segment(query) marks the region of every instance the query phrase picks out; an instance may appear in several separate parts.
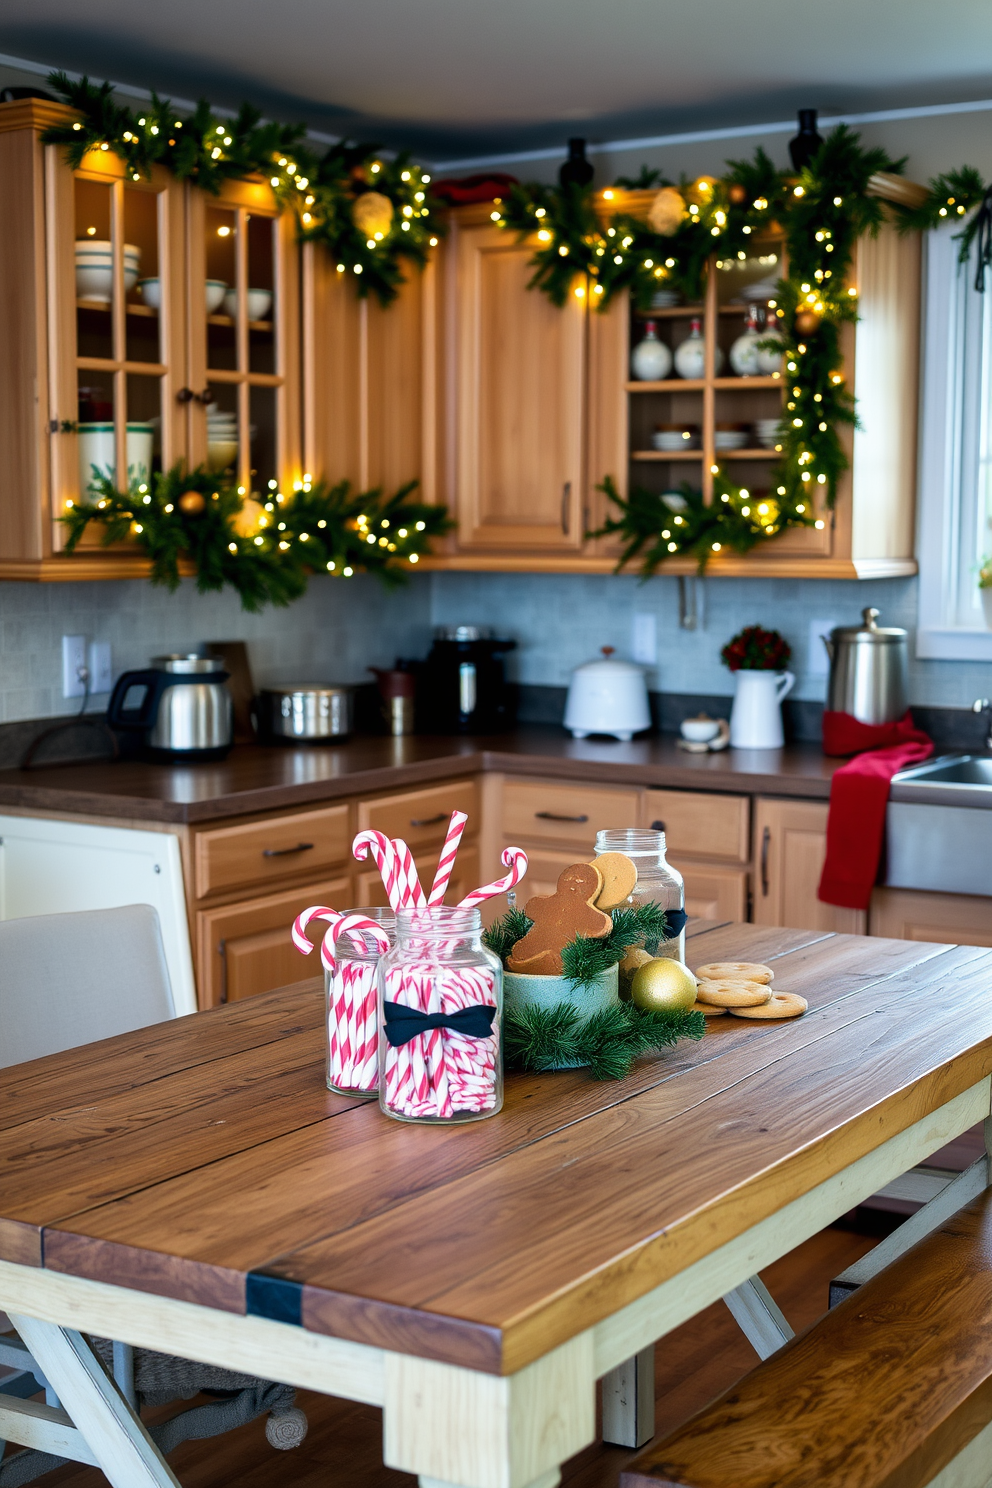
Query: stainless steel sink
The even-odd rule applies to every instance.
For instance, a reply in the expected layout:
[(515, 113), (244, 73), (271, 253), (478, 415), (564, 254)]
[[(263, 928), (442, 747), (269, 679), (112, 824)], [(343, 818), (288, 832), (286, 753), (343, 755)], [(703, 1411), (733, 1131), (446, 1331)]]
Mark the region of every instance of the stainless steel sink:
[(987, 813), (992, 811), (992, 756), (967, 754), (936, 758), (901, 772), (893, 778), (886, 820), (886, 865), (883, 883), (895, 887), (992, 896), (992, 818)]

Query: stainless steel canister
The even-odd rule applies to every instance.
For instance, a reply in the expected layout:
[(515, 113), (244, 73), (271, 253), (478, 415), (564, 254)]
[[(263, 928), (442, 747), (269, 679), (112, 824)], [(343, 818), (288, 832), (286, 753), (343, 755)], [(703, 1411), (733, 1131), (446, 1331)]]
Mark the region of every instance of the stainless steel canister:
[(262, 734), (275, 739), (304, 742), (318, 742), (344, 738), (351, 733), (353, 726), (353, 687), (346, 685), (324, 684), (287, 684), (263, 689), (259, 697), (259, 723)]
[(908, 688), (908, 637), (905, 629), (878, 627), (879, 610), (866, 607), (861, 627), (836, 627), (824, 641), (830, 660), (830, 670), (826, 705), (829, 710), (847, 713), (864, 724), (876, 725), (894, 722), (905, 714), (909, 705)]

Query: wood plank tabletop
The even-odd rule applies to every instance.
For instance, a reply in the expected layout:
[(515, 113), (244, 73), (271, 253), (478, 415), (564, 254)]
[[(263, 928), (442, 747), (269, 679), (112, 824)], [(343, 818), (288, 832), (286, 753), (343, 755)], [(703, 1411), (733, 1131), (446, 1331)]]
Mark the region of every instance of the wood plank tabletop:
[(777, 988), (805, 995), (811, 1008), (800, 1020), (768, 1024), (727, 1017), (709, 1020), (704, 1038), (641, 1060), (624, 1082), (593, 1083), (585, 1071), (507, 1077), (505, 1109), (489, 1121), (451, 1128), (410, 1126), (386, 1120), (375, 1105), (334, 1095), (325, 1089), (321, 984), (318, 980), (0, 1072), (0, 1258), (236, 1311), (260, 1313), (318, 1331), (494, 1372), (510, 1372), (618, 1310), (947, 1102), (992, 1072), (992, 950), (697, 921), (690, 926), (689, 965), (717, 959), (762, 959), (775, 965)]

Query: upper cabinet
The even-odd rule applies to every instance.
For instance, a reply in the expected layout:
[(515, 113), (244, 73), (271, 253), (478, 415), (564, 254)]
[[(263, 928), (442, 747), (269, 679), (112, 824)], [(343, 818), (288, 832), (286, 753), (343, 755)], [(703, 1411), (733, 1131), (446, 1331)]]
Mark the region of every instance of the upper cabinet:
[(111, 151), (90, 151), (77, 171), (69, 170), (60, 147), (41, 146), (41, 132), (71, 111), (45, 101), (29, 100), (0, 106), (0, 188), (9, 214), (0, 245), (5, 287), (0, 359), (7, 396), (1, 418), (8, 435), (2, 481), (4, 521), (0, 526), (0, 577), (85, 578), (144, 574), (148, 563), (125, 545), (109, 553), (89, 531), (72, 559), (61, 557), (65, 532), (57, 518), (86, 492), (95, 472), (135, 484), (180, 460), (234, 473), (247, 492), (264, 492), (271, 481), (292, 481), (300, 472), (300, 387), (298, 251), (291, 223), (278, 215), (271, 191), (263, 182), (231, 182), (216, 200), (184, 184), (162, 168), (136, 181)]

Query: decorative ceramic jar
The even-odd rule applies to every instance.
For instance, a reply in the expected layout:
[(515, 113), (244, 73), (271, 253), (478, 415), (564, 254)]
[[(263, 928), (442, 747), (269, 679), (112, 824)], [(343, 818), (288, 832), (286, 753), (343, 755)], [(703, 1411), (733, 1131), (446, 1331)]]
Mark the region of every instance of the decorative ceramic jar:
[(760, 357), (759, 344), (762, 338), (759, 326), (757, 306), (751, 305), (748, 309), (745, 320), (745, 330), (734, 342), (730, 349), (729, 358), (732, 369), (739, 376), (745, 377), (757, 375), (760, 370)]
[(646, 322), (644, 338), (634, 347), (631, 358), (632, 373), (636, 379), (646, 381), (658, 381), (668, 377), (672, 366), (672, 354), (669, 348), (658, 339), (655, 321), (650, 320)]
[[(674, 355), (674, 366), (679, 376), (688, 380), (698, 380), (704, 376), (705, 366), (705, 341), (703, 336), (701, 319), (697, 317), (691, 320), (689, 336), (676, 348)], [(724, 355), (721, 347), (715, 346), (714, 372), (718, 374), (722, 368), (724, 361)]]

